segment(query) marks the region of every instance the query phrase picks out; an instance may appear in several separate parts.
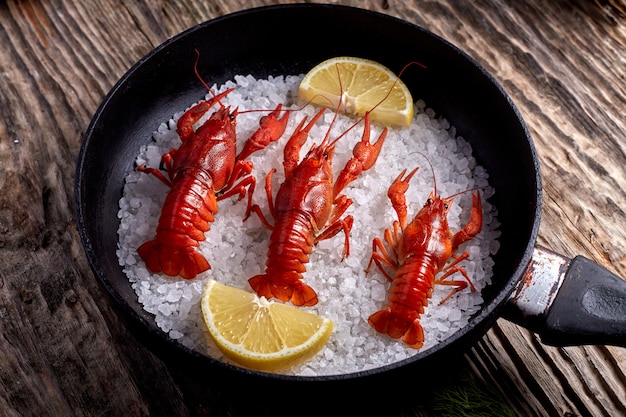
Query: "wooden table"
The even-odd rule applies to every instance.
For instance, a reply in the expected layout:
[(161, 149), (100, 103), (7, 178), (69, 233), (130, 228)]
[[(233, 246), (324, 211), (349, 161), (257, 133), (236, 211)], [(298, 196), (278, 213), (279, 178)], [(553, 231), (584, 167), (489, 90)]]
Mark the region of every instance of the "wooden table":
[[(257, 415), (281, 414), (272, 404), (280, 404), (280, 392), (263, 407), (245, 402), (245, 392), (237, 403), (171, 365), (142, 345), (117, 314), (108, 295), (92, 275), (77, 233), (73, 204), (74, 170), (81, 139), (96, 108), (116, 81), (140, 58), (167, 39), (200, 22), (248, 7), (284, 2), (271, 0), (151, 1), (6, 0), (0, 3), (0, 376), (0, 414), (7, 416), (32, 416)], [(531, 131), (541, 160), (545, 194), (539, 243), (567, 256), (584, 255), (626, 278), (626, 20), (623, 3), (577, 0), (480, 1), (373, 1), (341, 0), (331, 2), (358, 6), (401, 17), (434, 32), (466, 51), (496, 77), (517, 104)], [(469, 378), (479, 391), (503, 396), (516, 415), (559, 416), (626, 416), (626, 350), (607, 346), (556, 348), (544, 346), (536, 335), (502, 319), (465, 356), (466, 369), (451, 369), (451, 393), (466, 388)], [(425, 403), (408, 398), (380, 398), (380, 402), (389, 404), (387, 416), (437, 415), (437, 408), (446, 401), (436, 398)], [(303, 409), (321, 401), (302, 394)]]

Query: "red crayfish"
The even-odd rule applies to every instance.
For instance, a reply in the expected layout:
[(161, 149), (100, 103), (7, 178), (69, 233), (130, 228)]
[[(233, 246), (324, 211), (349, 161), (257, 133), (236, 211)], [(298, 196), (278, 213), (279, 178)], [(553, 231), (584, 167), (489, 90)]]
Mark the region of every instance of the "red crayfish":
[[(393, 222), (393, 231), (387, 228), (384, 233), (384, 240), (389, 248), (387, 249), (380, 238), (374, 238), (371, 258), (366, 271), (368, 272), (373, 261), (387, 279), (392, 282), (387, 307), (371, 315), (368, 320), (369, 324), (379, 332), (386, 334), (395, 339), (401, 338), (406, 345), (418, 349), (424, 345), (424, 334), (420, 319), (436, 284), (456, 287), (439, 303), (442, 304), (455, 294), (468, 286), (475, 292), (475, 288), (464, 269), (457, 264), (470, 256), (466, 251), (457, 257), (456, 252), (461, 244), (474, 238), (482, 229), (482, 204), (479, 192), (472, 194), (472, 204), (469, 221), (463, 229), (454, 234), (448, 228), (447, 215), (454, 196), (443, 198), (437, 195), (436, 185), (424, 205), (411, 222), (407, 224), (407, 208), (405, 195), (411, 179), (418, 169), (417, 167), (403, 179), (406, 170), (402, 171), (388, 189), (388, 196), (399, 219)], [(456, 273), (461, 273), (466, 280), (451, 280), (447, 278)], [(393, 270), (393, 278), (385, 269), (383, 265)]]
[(387, 133), (385, 127), (375, 144), (370, 143), (370, 127), (369, 114), (366, 114), (362, 139), (353, 149), (353, 156), (333, 182), (332, 162), (335, 145), (342, 135), (330, 142), (328, 133), (319, 145), (313, 145), (299, 164), (299, 152), (306, 141), (311, 128), (321, 116), (325, 109), (321, 109), (305, 127), (305, 117), (285, 146), (283, 163), (285, 178), (277, 193), (275, 203), (272, 198), (271, 176), (276, 170), (271, 170), (267, 176), (265, 187), (271, 215), (275, 220), (274, 225), (270, 225), (256, 204), (251, 208), (271, 232), (265, 272), (249, 279), (250, 285), (258, 295), (288, 301), (297, 306), (311, 306), (318, 303), (316, 291), (302, 281), (312, 247), (322, 240), (330, 238), (343, 230), (345, 237), (343, 256), (349, 256), (349, 235), (353, 222), (352, 216), (341, 217), (353, 202), (341, 193), (348, 184), (358, 178), (361, 172), (372, 167), (378, 156)]
[[(260, 128), (249, 138), (240, 154), (236, 156), (236, 120), (238, 109), (231, 110), (219, 101), (233, 90), (230, 89), (207, 100), (202, 101), (185, 112), (177, 122), (177, 131), (182, 142), (178, 149), (172, 149), (162, 156), (160, 168), (166, 170), (169, 179), (158, 169), (141, 166), (137, 169), (155, 176), (171, 188), (163, 205), (154, 239), (142, 244), (137, 251), (150, 271), (191, 279), (210, 268), (210, 264), (197, 249), (199, 242), (206, 239), (205, 234), (218, 211), (217, 202), (239, 193), (240, 201), (248, 191), (247, 214), (250, 212), (252, 194), (257, 180), (251, 175), (252, 163), (245, 160), (252, 153), (263, 148), (283, 135), (288, 119), (288, 112), (280, 118), (281, 106), (260, 119)], [(194, 125), (217, 103), (221, 106), (201, 126), (194, 130)]]

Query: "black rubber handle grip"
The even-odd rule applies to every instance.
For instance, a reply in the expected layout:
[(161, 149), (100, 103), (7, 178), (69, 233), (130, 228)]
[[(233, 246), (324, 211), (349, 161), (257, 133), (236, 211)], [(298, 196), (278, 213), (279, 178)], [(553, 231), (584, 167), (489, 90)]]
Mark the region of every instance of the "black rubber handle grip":
[(537, 332), (541, 336), (542, 342), (548, 345), (559, 346), (582, 345), (586, 344), (607, 345), (626, 347), (626, 281), (615, 275), (591, 260), (581, 256), (573, 258), (560, 288), (552, 304), (547, 311), (544, 327)]

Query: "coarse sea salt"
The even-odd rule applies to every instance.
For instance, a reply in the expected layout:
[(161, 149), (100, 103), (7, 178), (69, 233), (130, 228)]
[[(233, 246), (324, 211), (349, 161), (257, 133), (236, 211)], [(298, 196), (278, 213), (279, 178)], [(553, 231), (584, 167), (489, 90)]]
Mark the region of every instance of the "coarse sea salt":
[[(476, 163), (469, 143), (459, 136), (448, 121), (439, 117), (421, 101), (416, 101), (414, 119), (410, 127), (390, 129), (376, 164), (347, 187), (343, 193), (355, 202), (347, 211), (355, 219), (350, 238), (350, 256), (341, 262), (344, 239), (342, 234), (321, 242), (314, 248), (303, 279), (318, 292), (318, 305), (306, 309), (329, 318), (334, 322), (334, 332), (326, 346), (312, 359), (281, 373), (305, 376), (345, 374), (378, 367), (408, 358), (418, 351), (377, 332), (367, 322), (368, 316), (385, 306), (389, 281), (374, 267), (365, 275), (375, 237), (382, 237), (385, 229), (391, 227), (396, 215), (387, 197), (387, 188), (403, 169), (421, 168), (411, 181), (406, 195), (410, 217), (416, 214), (428, 197), (436, 181), (438, 194), (448, 196), (480, 186), (483, 200), (483, 230), (460, 248), (471, 256), (461, 264), (468, 272), (477, 291), (463, 290), (439, 307), (438, 303), (451, 291), (449, 286), (436, 286), (429, 304), (421, 318), (426, 340), (422, 351), (430, 348), (465, 326), (482, 305), (481, 290), (491, 282), (493, 262), (491, 257), (499, 250), (497, 209), (486, 200), (495, 192), (489, 185), (487, 171)], [(200, 248), (212, 268), (191, 281), (149, 273), (136, 251), (143, 242), (153, 238), (161, 207), (169, 188), (152, 176), (132, 171), (126, 175), (123, 196), (119, 202), (118, 259), (144, 309), (155, 316), (155, 323), (173, 339), (185, 346), (215, 358), (228, 361), (207, 336), (200, 309), (201, 292), (208, 278), (250, 291), (248, 278), (263, 272), (270, 233), (254, 214), (243, 223), (246, 203), (235, 198), (221, 201), (214, 221)], [(248, 109), (272, 109), (282, 102), (285, 108), (300, 109), (302, 103), (297, 103), (297, 88), (303, 75), (270, 77), (266, 80), (258, 80), (251, 76), (239, 76), (214, 90), (236, 89), (222, 101), (240, 110), (237, 120), (238, 153), (247, 138), (258, 128), (259, 112), (243, 113)], [(287, 139), (304, 116), (310, 118), (319, 110), (311, 105), (292, 113), (283, 139), (248, 157), (254, 164), (253, 174), (259, 182), (252, 199), (271, 220), (264, 188), (265, 177), (272, 168), (278, 169), (273, 178), (274, 194), (283, 180), (282, 153)], [(181, 108), (170, 120), (155, 127), (151, 141), (138, 150), (136, 163), (158, 168), (162, 154), (181, 145), (176, 130), (176, 120), (184, 113)], [(332, 112), (327, 112), (324, 119), (313, 128), (301, 153), (302, 157), (312, 144), (320, 142), (333, 121), (330, 137), (335, 138), (353, 126), (358, 119), (341, 115), (334, 121)], [(363, 127), (362, 121), (337, 143), (333, 161), (335, 177), (351, 156), (353, 147), (361, 138)], [(449, 227), (454, 233), (468, 223), (471, 193), (457, 195), (448, 216)], [(372, 142), (381, 134), (382, 127), (372, 123)], [(432, 172), (426, 159), (421, 154), (426, 155), (433, 166)]]

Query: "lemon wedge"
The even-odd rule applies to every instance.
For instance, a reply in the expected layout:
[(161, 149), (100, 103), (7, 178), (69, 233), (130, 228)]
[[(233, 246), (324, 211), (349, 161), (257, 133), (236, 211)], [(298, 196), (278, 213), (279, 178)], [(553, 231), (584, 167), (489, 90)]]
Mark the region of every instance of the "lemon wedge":
[(410, 126), (414, 111), (414, 103), (410, 92), (402, 80), (388, 68), (377, 62), (362, 58), (342, 56), (329, 59), (318, 64), (306, 74), (299, 85), (298, 96), (301, 100), (328, 107), (349, 114), (362, 116), (371, 109), (370, 118), (385, 125), (394, 126)]
[(286, 304), (270, 301), (251, 292), (225, 285), (209, 279), (202, 294), (201, 307), (204, 320), (210, 335), (222, 352), (228, 357), (239, 364), (250, 369), (265, 371), (277, 371), (305, 361), (321, 350), (328, 341), (333, 330), (333, 324), (331, 320)]

